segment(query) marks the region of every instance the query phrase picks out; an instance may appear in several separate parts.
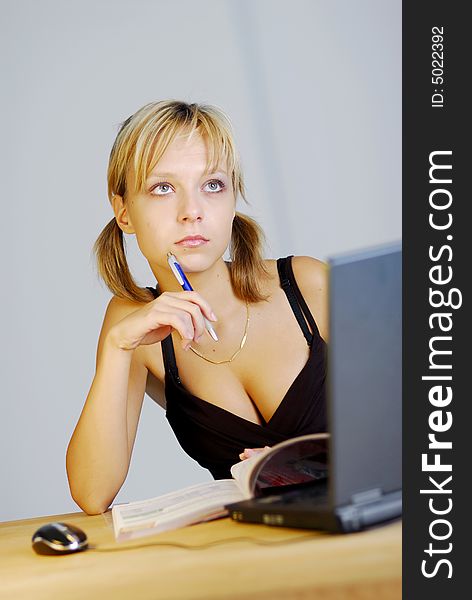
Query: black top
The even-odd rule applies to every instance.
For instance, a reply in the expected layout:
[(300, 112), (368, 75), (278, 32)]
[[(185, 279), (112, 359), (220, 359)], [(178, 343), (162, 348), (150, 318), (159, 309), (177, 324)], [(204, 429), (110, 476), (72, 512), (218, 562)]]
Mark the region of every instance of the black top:
[[(281, 283), (310, 348), (310, 353), (307, 362), (293, 382), (277, 409), (268, 422), (261, 417), (262, 424), (256, 424), (225, 409), (194, 396), (185, 389), (179, 377), (171, 334), (161, 342), (165, 369), (166, 416), (180, 444), (186, 453), (211, 472), (215, 479), (230, 478), (230, 467), (240, 460), (239, 455), (244, 449), (270, 446), (296, 436), (326, 431), (325, 381), (326, 377), (326, 344), (320, 335), (314, 319), (295, 281), (291, 263), (292, 256), (277, 259), (277, 267)], [(153, 288), (149, 288), (156, 298), (159, 292)], [(313, 332), (313, 336), (308, 328), (305, 317)]]

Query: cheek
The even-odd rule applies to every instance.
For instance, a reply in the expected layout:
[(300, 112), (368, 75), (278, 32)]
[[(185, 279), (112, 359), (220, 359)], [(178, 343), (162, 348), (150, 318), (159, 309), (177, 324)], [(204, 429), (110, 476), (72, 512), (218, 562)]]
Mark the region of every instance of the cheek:
[(221, 206), (218, 212), (217, 218), (219, 222), (226, 225), (227, 223), (232, 224), (235, 208), (234, 203), (229, 203)]
[(158, 222), (157, 223), (149, 217), (144, 217), (138, 221), (135, 227), (136, 239), (139, 248), (141, 252), (147, 260), (155, 261), (157, 257), (161, 256), (164, 251), (164, 247), (166, 246), (166, 242), (163, 238), (163, 233), (166, 229), (165, 223)]
[(231, 239), (232, 228), (233, 220), (233, 207), (229, 210), (226, 209), (221, 211), (215, 219), (214, 225), (215, 243), (218, 239), (218, 252), (223, 253), (226, 249)]
[(145, 199), (138, 198), (130, 200), (130, 213), (135, 231), (136, 242), (142, 255), (149, 261), (154, 263), (162, 259), (168, 251), (169, 238), (169, 234), (172, 230), (170, 220), (171, 216), (164, 211), (160, 211)]

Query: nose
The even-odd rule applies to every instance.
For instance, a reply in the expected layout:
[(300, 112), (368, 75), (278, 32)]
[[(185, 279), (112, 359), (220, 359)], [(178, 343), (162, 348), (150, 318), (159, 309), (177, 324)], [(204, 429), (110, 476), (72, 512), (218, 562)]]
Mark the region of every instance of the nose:
[(203, 218), (203, 206), (196, 193), (187, 192), (187, 193), (182, 194), (179, 205), (178, 220), (183, 223), (188, 222), (201, 221)]

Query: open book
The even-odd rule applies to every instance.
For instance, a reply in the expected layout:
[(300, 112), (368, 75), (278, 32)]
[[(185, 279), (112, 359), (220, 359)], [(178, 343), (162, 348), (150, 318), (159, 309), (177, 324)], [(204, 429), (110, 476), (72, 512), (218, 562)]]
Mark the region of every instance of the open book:
[(122, 541), (153, 534), (225, 516), (229, 513), (224, 506), (238, 501), (268, 494), (276, 487), (286, 486), (291, 489), (295, 486), (312, 484), (327, 478), (327, 455), (329, 434), (323, 433), (295, 437), (275, 445), (231, 467), (232, 479), (224, 479), (193, 485), (177, 491), (146, 500), (112, 506), (112, 518), (115, 537), (116, 541)]

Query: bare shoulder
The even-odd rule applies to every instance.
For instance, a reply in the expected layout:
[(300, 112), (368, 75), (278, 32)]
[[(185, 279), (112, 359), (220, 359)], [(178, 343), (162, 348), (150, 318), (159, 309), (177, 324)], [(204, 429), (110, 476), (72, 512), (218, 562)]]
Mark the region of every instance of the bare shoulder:
[(294, 256), (292, 259), (292, 266), (295, 277), (300, 287), (300, 289), (305, 288), (309, 291), (317, 291), (322, 293), (327, 290), (328, 268), (327, 264), (317, 259), (307, 256)]
[[(327, 284), (327, 278), (328, 268), (327, 264), (317, 259), (307, 256), (293, 256), (292, 261), (292, 266), (297, 283), (305, 286), (318, 288), (320, 290), (325, 289)], [(273, 259), (265, 259), (264, 264), (269, 274), (269, 278), (278, 284), (279, 280), (277, 270), (277, 260)]]
[[(104, 319), (104, 323), (109, 322), (110, 326), (117, 322), (132, 312), (141, 308), (146, 304), (144, 303), (116, 296), (113, 296), (108, 303)], [(149, 300), (152, 300), (151, 295)]]
[(314, 317), (322, 337), (326, 340), (328, 339), (328, 268), (327, 264), (317, 259), (307, 256), (294, 256), (292, 259), (292, 267), (295, 278), (300, 290)]

